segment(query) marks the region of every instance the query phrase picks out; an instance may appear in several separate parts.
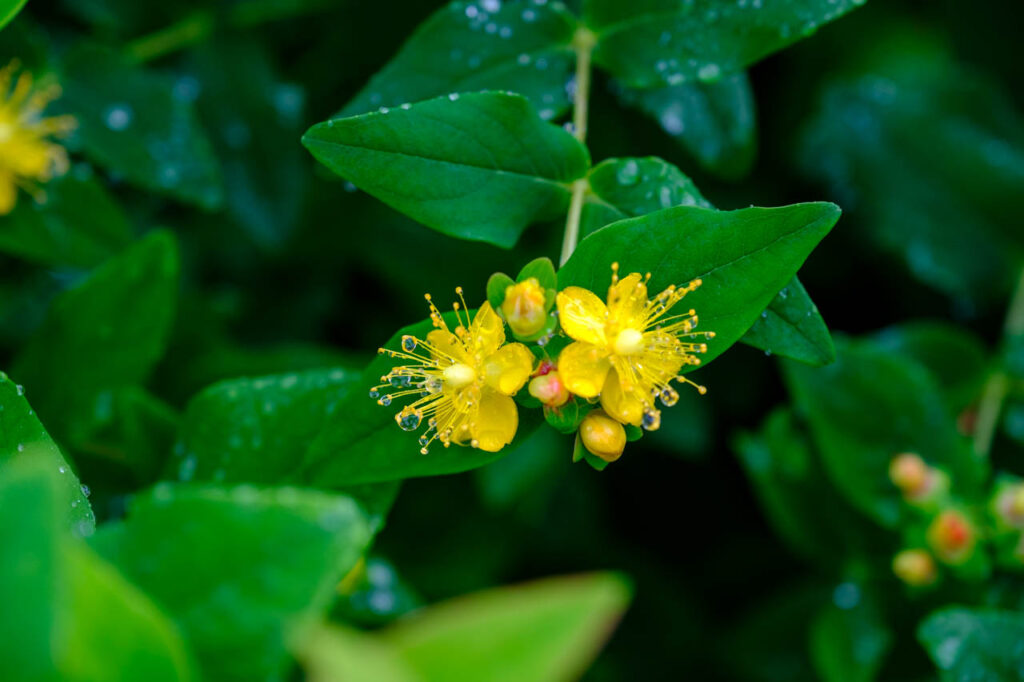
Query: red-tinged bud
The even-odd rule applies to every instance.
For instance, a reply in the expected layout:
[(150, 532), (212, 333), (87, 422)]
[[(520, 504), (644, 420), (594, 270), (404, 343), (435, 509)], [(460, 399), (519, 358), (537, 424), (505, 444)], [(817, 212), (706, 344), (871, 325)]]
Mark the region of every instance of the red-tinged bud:
[(918, 454), (906, 452), (896, 455), (890, 463), (889, 476), (893, 484), (899, 488), (905, 497), (912, 498), (919, 497), (926, 493), (931, 479), (930, 468)]
[(977, 539), (977, 533), (971, 522), (962, 512), (955, 510), (945, 510), (935, 517), (927, 531), (927, 539), (929, 545), (939, 560), (946, 564), (957, 565), (965, 563), (973, 553)]
[(580, 425), (579, 432), (581, 440), (585, 448), (592, 454), (608, 462), (613, 462), (620, 457), (625, 447), (627, 440), (624, 427), (601, 410), (594, 410), (586, 415)]
[(565, 405), (571, 397), (564, 385), (558, 372), (553, 370), (531, 379), (528, 388), (529, 394), (548, 407), (556, 408)]
[(549, 360), (542, 360), (539, 364), (533, 376), (543, 376), (556, 369), (556, 366)]
[(892, 570), (899, 579), (908, 585), (915, 587), (923, 587), (934, 583), (937, 577), (936, 565), (931, 555), (925, 549), (910, 549), (899, 552), (893, 559)]

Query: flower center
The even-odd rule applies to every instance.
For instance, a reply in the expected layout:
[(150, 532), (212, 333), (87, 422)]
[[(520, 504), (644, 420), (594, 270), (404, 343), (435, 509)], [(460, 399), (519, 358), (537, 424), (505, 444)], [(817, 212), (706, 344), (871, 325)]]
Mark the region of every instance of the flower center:
[(621, 355), (632, 355), (640, 352), (644, 349), (643, 335), (641, 331), (631, 328), (626, 328), (619, 332), (614, 341), (613, 347), (616, 354)]
[(477, 378), (477, 374), (473, 367), (462, 363), (456, 363), (446, 367), (443, 371), (443, 377), (446, 384), (453, 389), (457, 389), (462, 388), (475, 382)]

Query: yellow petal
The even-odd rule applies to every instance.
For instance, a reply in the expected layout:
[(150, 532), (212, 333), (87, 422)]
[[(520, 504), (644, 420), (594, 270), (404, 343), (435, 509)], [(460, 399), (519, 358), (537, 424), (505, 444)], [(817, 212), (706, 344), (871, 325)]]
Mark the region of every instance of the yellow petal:
[(557, 294), (556, 300), (560, 323), (565, 333), (575, 340), (605, 346), (605, 325), (607, 314), (607, 309), (604, 303), (591, 291), (578, 287), (568, 287)]
[(513, 343), (504, 346), (486, 358), (483, 364), (484, 377), (488, 386), (505, 395), (512, 395), (522, 388), (532, 372), (534, 363), (534, 356), (523, 344)]
[(591, 344), (577, 341), (571, 344), (561, 351), (557, 363), (557, 368), (567, 389), (574, 394), (586, 398), (590, 398), (598, 396), (611, 366), (607, 352)]
[(16, 204), (17, 196), (17, 187), (13, 178), (9, 173), (0, 173), (0, 215), (5, 215), (11, 212)]
[(496, 351), (505, 342), (504, 323), (487, 301), (478, 310), (469, 329), (471, 336), (474, 351), (481, 357), (486, 357)]
[(609, 317), (614, 320), (619, 328), (633, 328), (642, 329), (647, 301), (647, 289), (642, 276), (638, 273), (632, 273), (619, 281), (609, 288), (608, 303)]
[(430, 331), (427, 335), (427, 342), (433, 349), (431, 354), (440, 360), (462, 363), (466, 364), (468, 360), (466, 351), (459, 338), (453, 333), (438, 329)]
[(490, 452), (496, 452), (513, 440), (518, 426), (517, 408), (513, 399), (496, 391), (484, 390), (477, 417), (472, 427), (472, 436), (478, 448)]
[(601, 404), (607, 414), (622, 423), (640, 426), (642, 422), (644, 404), (636, 397), (635, 392), (624, 392), (622, 388), (618, 374), (614, 367), (608, 374), (601, 392)]

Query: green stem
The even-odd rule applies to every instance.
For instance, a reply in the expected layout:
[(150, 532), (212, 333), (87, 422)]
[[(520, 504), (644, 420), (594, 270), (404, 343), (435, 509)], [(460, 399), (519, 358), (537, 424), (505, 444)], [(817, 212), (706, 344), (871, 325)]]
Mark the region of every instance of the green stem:
[[(974, 432), (973, 447), (975, 454), (980, 457), (987, 457), (991, 449), (1001, 412), (1010, 387), (1010, 378), (1005, 370), (999, 369), (990, 376), (983, 391)], [(1022, 271), (1008, 309), (1003, 332), (1005, 340), (1009, 341), (1024, 336), (1024, 269)]]
[[(576, 32), (573, 42), (576, 58), (576, 68), (575, 89), (573, 103), (573, 134), (581, 143), (585, 143), (588, 123), (588, 110), (591, 73), (591, 57), (596, 41), (595, 35), (588, 28), (580, 27)], [(585, 179), (580, 179), (573, 184), (569, 210), (562, 245), (560, 264), (564, 265), (575, 250), (578, 240), (583, 203), (590, 183)]]
[(169, 26), (135, 40), (128, 44), (125, 50), (128, 58), (135, 63), (142, 63), (154, 60), (202, 41), (212, 33), (215, 25), (215, 18), (212, 12), (199, 10)]

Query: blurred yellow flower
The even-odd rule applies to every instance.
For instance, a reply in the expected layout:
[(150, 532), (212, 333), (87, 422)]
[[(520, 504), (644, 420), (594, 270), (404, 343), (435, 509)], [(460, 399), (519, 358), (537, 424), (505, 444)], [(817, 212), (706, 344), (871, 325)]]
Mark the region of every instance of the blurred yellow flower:
[[(534, 357), (524, 345), (519, 343), (505, 344), (504, 324), (488, 303), (482, 304), (471, 323), (467, 309), (463, 323), (461, 310), (466, 308), (464, 299), (453, 306), (459, 323), (452, 332), (428, 295), (434, 328), (424, 341), (409, 335), (402, 337), (401, 350), (380, 349), (380, 353), (408, 361), (381, 378), (385, 383), (370, 392), (383, 405), (389, 405), (393, 399), (413, 395), (419, 397), (394, 417), (401, 428), (408, 431), (417, 430), (425, 418), (428, 425), (426, 432), (420, 437), (421, 453), (426, 454), (431, 443), (437, 439), (446, 447), (453, 443), (495, 452), (511, 442), (518, 426), (518, 412), (512, 396), (526, 383), (533, 369)], [(397, 392), (381, 395), (381, 390), (397, 388)], [(462, 297), (460, 288), (455, 291)]]
[(620, 422), (654, 430), (660, 426), (660, 412), (655, 406), (656, 397), (667, 406), (677, 403), (678, 394), (670, 384), (673, 379), (693, 384), (703, 394), (706, 389), (677, 374), (684, 365), (697, 365), (701, 361), (693, 354), (704, 352), (707, 345), (682, 340), (698, 336), (713, 338), (713, 332), (693, 333), (698, 319), (694, 310), (666, 316), (670, 309), (686, 295), (702, 285), (699, 279), (683, 287), (670, 286), (649, 301), (646, 283), (649, 278), (633, 273), (619, 280), (617, 263), (612, 265), (613, 273), (606, 304), (593, 293), (580, 287), (568, 287), (557, 295), (557, 307), (562, 328), (574, 341), (561, 352), (557, 363), (560, 374), (568, 390), (583, 398), (600, 397), (604, 411)]
[(60, 88), (55, 84), (42, 87), (33, 87), (33, 76), (27, 72), (22, 72), (15, 81), (14, 76), (18, 68), (17, 61), (12, 61), (0, 71), (0, 215), (8, 214), (15, 206), (19, 186), (38, 199), (44, 196), (38, 185), (66, 172), (69, 163), (65, 148), (49, 140), (51, 136), (66, 134), (74, 128), (75, 122), (72, 116), (42, 117), (42, 112), (60, 93)]

